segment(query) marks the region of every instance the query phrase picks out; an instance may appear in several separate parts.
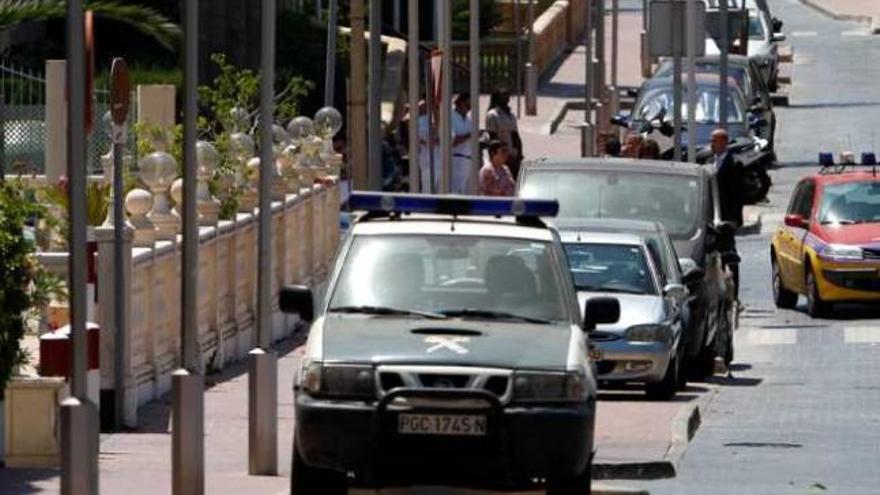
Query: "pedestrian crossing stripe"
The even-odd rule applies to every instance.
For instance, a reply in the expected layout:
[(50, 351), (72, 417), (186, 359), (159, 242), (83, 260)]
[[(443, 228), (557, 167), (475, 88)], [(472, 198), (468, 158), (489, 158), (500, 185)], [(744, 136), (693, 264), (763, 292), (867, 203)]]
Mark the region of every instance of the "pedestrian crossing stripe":
[(844, 339), (845, 343), (880, 343), (880, 326), (848, 327), (844, 329)]
[(771, 330), (757, 329), (751, 330), (739, 331), (734, 334), (735, 344), (756, 346), (775, 345), (795, 345), (797, 342), (797, 331), (794, 329), (773, 329)]
[(810, 37), (815, 37), (819, 34), (818, 33), (814, 31), (796, 31), (791, 33), (791, 36), (795, 38)]

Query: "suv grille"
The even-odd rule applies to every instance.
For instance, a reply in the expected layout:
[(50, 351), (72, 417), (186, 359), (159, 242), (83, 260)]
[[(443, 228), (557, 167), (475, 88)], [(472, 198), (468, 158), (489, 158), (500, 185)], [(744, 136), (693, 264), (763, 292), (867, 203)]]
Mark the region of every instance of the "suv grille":
[(378, 381), (381, 394), (385, 394), (396, 388), (404, 387), (417, 388), (463, 389), (480, 389), (490, 392), (505, 403), (510, 393), (510, 371), (497, 369), (475, 368), (462, 367), (450, 369), (449, 373), (435, 372), (440, 370), (436, 368), (413, 366), (380, 366), (378, 372)]

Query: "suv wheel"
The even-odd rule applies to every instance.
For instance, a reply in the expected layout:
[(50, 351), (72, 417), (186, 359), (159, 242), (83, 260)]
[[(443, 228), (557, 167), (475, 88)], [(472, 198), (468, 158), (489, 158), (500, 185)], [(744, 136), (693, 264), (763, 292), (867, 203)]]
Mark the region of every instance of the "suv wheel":
[(806, 286), (807, 298), (807, 312), (812, 317), (824, 317), (829, 311), (829, 303), (828, 303), (822, 299), (814, 271), (808, 264), (807, 266)]
[(785, 288), (782, 278), (777, 259), (774, 255), (771, 259), (772, 279), (772, 284), (774, 301), (777, 308), (790, 309), (796, 307), (798, 294)]
[(550, 477), (547, 481), (546, 495), (591, 495), (591, 476), (592, 456), (591, 459), (581, 474), (574, 476), (568, 476)]
[(668, 365), (667, 369), (662, 381), (655, 383), (645, 383), (645, 390), (647, 397), (652, 400), (669, 400), (674, 397), (679, 386), (678, 371), (679, 373), (679, 359), (677, 354)]
[(294, 440), (293, 448), (290, 491), (290, 495), (311, 495), (315, 494), (330, 495), (344, 495), (348, 493), (346, 474), (335, 471), (312, 467), (306, 464), (299, 453)]

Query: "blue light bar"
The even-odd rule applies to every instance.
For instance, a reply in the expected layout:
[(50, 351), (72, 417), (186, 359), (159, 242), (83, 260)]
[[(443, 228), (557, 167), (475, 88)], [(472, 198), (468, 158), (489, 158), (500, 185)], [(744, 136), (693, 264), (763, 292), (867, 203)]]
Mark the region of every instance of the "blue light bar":
[(819, 155), (819, 164), (824, 167), (829, 167), (834, 165), (834, 160), (833, 153), (829, 152), (820, 152)]
[(557, 200), (524, 199), (520, 198), (444, 195), (398, 194), (363, 192), (353, 192), (348, 199), (350, 209), (374, 212), (426, 213), (454, 215), (554, 217), (558, 214), (559, 206)]
[(861, 156), (861, 165), (873, 166), (877, 165), (877, 160), (875, 152), (863, 152)]

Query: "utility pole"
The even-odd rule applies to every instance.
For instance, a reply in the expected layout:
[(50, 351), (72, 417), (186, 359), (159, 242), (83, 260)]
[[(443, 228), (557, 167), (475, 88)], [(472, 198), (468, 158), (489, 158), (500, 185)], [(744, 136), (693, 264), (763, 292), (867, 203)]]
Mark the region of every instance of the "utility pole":
[(420, 80), (419, 73), (420, 61), (419, 6), (419, 0), (409, 0), (408, 7), (408, 91), (410, 112), (409, 117), (408, 137), (409, 157), (409, 178), (410, 192), (419, 192), (420, 180), (419, 132), (418, 123), (420, 117), (419, 112)]
[(66, 15), (67, 34), (68, 126), (68, 213), (70, 222), (69, 239), (70, 254), (68, 267), (69, 279), (71, 342), (70, 350), (71, 376), (71, 396), (61, 404), (62, 464), (61, 495), (96, 495), (98, 491), (98, 407), (88, 398), (87, 383), (87, 339), (86, 330), (87, 292), (86, 269), (87, 265), (86, 212), (86, 177), (85, 173), (86, 139), (85, 123), (86, 88), (85, 39), (83, 5), (82, 0), (68, 0)]
[(275, 162), (273, 146), (274, 89), (275, 77), (276, 0), (262, 0), (261, 60), (259, 141), (260, 145), (260, 156), (258, 240), (257, 307), (257, 334), (254, 348), (249, 352), (248, 395), (249, 437), (249, 475), (277, 475), (277, 356), (271, 351), (272, 335), (271, 284), (274, 273), (272, 269), (272, 222), (271, 191)]
[(718, 2), (720, 22), (719, 29), (720, 71), (720, 93), (721, 97), (720, 106), (720, 128), (727, 130), (728, 126), (728, 98), (729, 90), (728, 85), (730, 40), (729, 29), (729, 17), (728, 13), (729, 7), (727, 1)]
[(369, 186), (370, 190), (381, 190), (382, 182), (382, 157), (381, 150), (383, 138), (381, 115), (382, 62), (382, 0), (370, 0), (369, 19), (369, 52), (368, 56), (369, 68), (369, 79), (368, 83), (369, 93), (368, 109), (369, 129), (368, 133), (369, 139), (369, 163), (368, 168)]
[(350, 134), (350, 152), (349, 157), (352, 174), (352, 189), (365, 190), (369, 188), (367, 135), (366, 88), (365, 38), (364, 19), (365, 15), (364, 0), (351, 0), (350, 5), (351, 37), (350, 58), (351, 70), (350, 83), (351, 87), (349, 100), (351, 109), (348, 125)]
[(593, 46), (592, 38), (593, 34), (593, 0), (585, 0), (585, 24), (586, 24), (584, 45), (585, 57), (584, 108), (585, 113), (584, 118), (584, 123), (582, 127), (582, 140), (581, 153), (583, 157), (593, 157), (595, 140), (594, 135), (594, 128), (592, 120), (593, 98), (593, 87), (595, 82), (594, 69), (594, 59), (592, 50)]
[(325, 92), (324, 105), (330, 107), (334, 107), (335, 89), (335, 69), (336, 51), (338, 32), (338, 0), (329, 0), (329, 7), (327, 27), (327, 42), (325, 64)]
[(440, 21), (440, 33), (439, 46), (442, 53), (440, 82), (441, 86), (441, 94), (439, 112), (439, 136), (441, 155), (441, 161), (440, 192), (444, 194), (450, 193), (451, 175), (452, 142), (451, 119), (452, 104), (451, 106), (453, 80), (451, 60), (451, 2), (438, 2), (438, 17)]
[(480, 0), (470, 0), (470, 36), (469, 45), (470, 51), (469, 57), (470, 65), (470, 91), (472, 107), (471, 112), (472, 127), (471, 134), (471, 154), (472, 162), (469, 181), (471, 193), (475, 193), (479, 190), (478, 185), (478, 172), (482, 165), (482, 156), (479, 139), (480, 119), (480, 36), (479, 28), (480, 24)]
[(183, 244), (181, 308), (181, 367), (172, 374), (173, 409), (172, 414), (172, 494), (177, 495), (202, 495), (204, 491), (204, 379), (201, 373), (198, 355), (198, 310), (197, 303), (199, 230), (196, 207), (197, 163), (196, 141), (197, 137), (198, 31), (198, 0), (185, 0), (184, 76), (183, 213)]
[[(696, 61), (697, 25), (696, 0), (687, 0), (687, 6), (686, 19), (688, 75), (688, 91), (687, 89), (688, 103), (687, 107), (688, 113), (688, 152), (687, 157), (689, 162), (696, 163), (696, 141), (697, 137), (696, 120), (697, 91), (696, 80)], [(724, 3), (728, 0), (723, 0), (719, 3)]]

